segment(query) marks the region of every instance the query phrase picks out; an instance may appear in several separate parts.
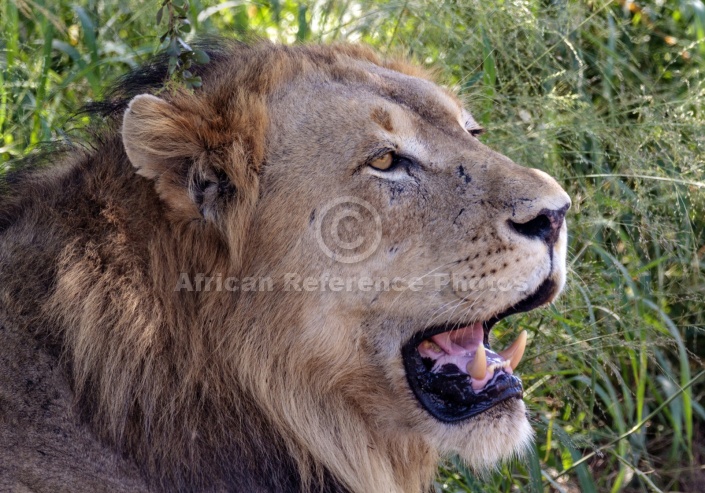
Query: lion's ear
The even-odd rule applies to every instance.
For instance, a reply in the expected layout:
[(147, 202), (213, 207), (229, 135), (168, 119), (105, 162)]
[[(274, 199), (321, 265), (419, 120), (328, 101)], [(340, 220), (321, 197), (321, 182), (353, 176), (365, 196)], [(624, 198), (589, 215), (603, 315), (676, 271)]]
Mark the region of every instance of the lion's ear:
[(145, 93), (131, 100), (123, 118), (122, 137), (127, 155), (139, 174), (150, 179), (156, 179), (171, 171), (177, 171), (181, 161), (194, 157), (202, 151), (195, 138), (195, 133), (191, 122), (183, 112), (160, 98)]
[(202, 218), (215, 221), (226, 203), (235, 195), (235, 186), (224, 169), (209, 158), (204, 139), (209, 135), (207, 121), (199, 115), (199, 107), (183, 109), (153, 95), (143, 94), (132, 99), (123, 117), (122, 138), (127, 156), (140, 175), (154, 181), (156, 191), (169, 208), (175, 218), (187, 220)]

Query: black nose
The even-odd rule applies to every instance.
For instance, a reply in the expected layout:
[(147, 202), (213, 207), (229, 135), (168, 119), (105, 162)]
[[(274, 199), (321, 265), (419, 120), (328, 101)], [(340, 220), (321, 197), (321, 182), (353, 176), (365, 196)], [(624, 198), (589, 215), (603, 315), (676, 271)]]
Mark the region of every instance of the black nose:
[(509, 220), (510, 226), (520, 234), (527, 237), (540, 239), (550, 246), (551, 246), (557, 241), (561, 227), (564, 221), (565, 215), (570, 205), (569, 204), (557, 210), (542, 209), (535, 218), (523, 223), (519, 223)]

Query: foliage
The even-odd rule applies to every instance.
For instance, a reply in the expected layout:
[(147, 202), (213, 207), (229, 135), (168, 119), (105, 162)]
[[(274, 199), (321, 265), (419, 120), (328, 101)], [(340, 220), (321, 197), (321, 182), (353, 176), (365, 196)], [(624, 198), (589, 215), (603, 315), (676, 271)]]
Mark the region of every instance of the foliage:
[(163, 48), (169, 56), (168, 69), (169, 75), (182, 82), (187, 86), (193, 88), (201, 87), (202, 82), (201, 77), (191, 73), (190, 69), (193, 63), (203, 64), (209, 62), (209, 57), (203, 50), (193, 49), (184, 41), (183, 36), (191, 31), (191, 26), (188, 15), (189, 4), (187, 0), (164, 0), (156, 15), (156, 22), (160, 25), (164, 12), (168, 14), (167, 31), (159, 38)]
[[(164, 45), (199, 34), (217, 33), (240, 37), (257, 35), (285, 42), (351, 40), (368, 42), (387, 54), (401, 53), (440, 68), (443, 78), (456, 88), (488, 131), (483, 140), (520, 163), (545, 170), (565, 185), (575, 203), (570, 213), (569, 282), (565, 293), (554, 307), (506, 321), (496, 330), (498, 347), (512, 339), (519, 327), (530, 330), (530, 346), (520, 369), (537, 435), (536, 446), (525, 459), (508, 464), (487, 478), (477, 479), (453, 459), (440, 468), (437, 486), (441, 491), (702, 491), (705, 480), (705, 379), (702, 374), (705, 351), (705, 127), (705, 8), (701, 0), (614, 1), (518, 0), (483, 2), (476, 0), (393, 0), (389, 2), (326, 0), (310, 3), (276, 0), (258, 3), (235, 0), (166, 0), (180, 20), (191, 19), (191, 31), (170, 23)], [(85, 123), (73, 113), (83, 103), (98, 98), (104, 83), (129, 69), (160, 47), (156, 14), (160, 4), (123, 0), (44, 1), (8, 0), (0, 8), (0, 66), (0, 170), (44, 140), (72, 137), (71, 128)], [(174, 53), (187, 80), (188, 61)]]

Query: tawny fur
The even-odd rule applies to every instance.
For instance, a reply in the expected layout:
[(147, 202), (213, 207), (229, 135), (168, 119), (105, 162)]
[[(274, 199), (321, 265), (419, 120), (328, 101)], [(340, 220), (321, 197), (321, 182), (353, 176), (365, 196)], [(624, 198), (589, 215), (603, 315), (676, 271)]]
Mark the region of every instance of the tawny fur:
[[(445, 425), (424, 412), (408, 388), (400, 356), (401, 345), (427, 325), (485, 320), (519, 301), (548, 276), (560, 287), (564, 280), (565, 230), (551, 252), (506, 230), (507, 217), (523, 222), (547, 207), (558, 208), (569, 200), (559, 186), (544, 174), (521, 167), (481, 145), (463, 129), (463, 111), (456, 97), (432, 83), (424, 71), (402, 61), (383, 61), (367, 48), (352, 45), (283, 47), (262, 43), (252, 46), (226, 43), (214, 49), (199, 90), (164, 90), (154, 83), (124, 81), (105, 108), (107, 124), (88, 148), (73, 147), (51, 155), (46, 169), (22, 175), (0, 199), (0, 480), (2, 491), (296, 491), (419, 492), (429, 488), (439, 456), (456, 452), (479, 471), (522, 451), (532, 437), (522, 401), (512, 400), (462, 424)], [(286, 290), (282, 287), (287, 274), (424, 278), (437, 269), (470, 277), (525, 281), (527, 292), (457, 294), (452, 288), (377, 293)], [(356, 196), (371, 204), (381, 216), (383, 240), (372, 256), (356, 264), (339, 263), (321, 253), (312, 227), (321, 208), (339, 196)], [(428, 167), (411, 181), (386, 182), (363, 165), (380, 141), (413, 154)], [(273, 290), (175, 290), (182, 276), (271, 278)]]

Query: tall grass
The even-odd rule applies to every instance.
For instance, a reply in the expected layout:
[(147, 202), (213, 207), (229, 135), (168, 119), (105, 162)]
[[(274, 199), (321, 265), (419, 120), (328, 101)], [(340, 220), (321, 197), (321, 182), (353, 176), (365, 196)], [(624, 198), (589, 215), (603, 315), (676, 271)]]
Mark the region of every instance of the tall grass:
[[(553, 307), (508, 320), (494, 331), (501, 346), (523, 327), (531, 333), (529, 351), (520, 368), (537, 437), (535, 448), (523, 459), (505, 465), (489, 478), (477, 479), (453, 458), (439, 468), (438, 491), (611, 491), (703, 491), (705, 480), (705, 378), (702, 373), (705, 345), (705, 9), (699, 0), (650, 2), (508, 0), (503, 2), (457, 1), (319, 1), (311, 3), (194, 0), (190, 7), (194, 32), (240, 36), (251, 33), (285, 42), (347, 40), (365, 41), (390, 54), (401, 53), (440, 68), (446, 81), (456, 88), (489, 131), (483, 140), (521, 164), (546, 170), (566, 186), (574, 201), (570, 214), (569, 280), (565, 293)], [(72, 137), (69, 129), (82, 123), (71, 115), (84, 102), (98, 97), (104, 84), (159, 48), (155, 14), (160, 2), (7, 0), (0, 7), (1, 49), (0, 96), (0, 168), (41, 141)]]

